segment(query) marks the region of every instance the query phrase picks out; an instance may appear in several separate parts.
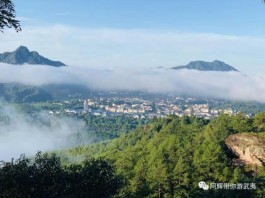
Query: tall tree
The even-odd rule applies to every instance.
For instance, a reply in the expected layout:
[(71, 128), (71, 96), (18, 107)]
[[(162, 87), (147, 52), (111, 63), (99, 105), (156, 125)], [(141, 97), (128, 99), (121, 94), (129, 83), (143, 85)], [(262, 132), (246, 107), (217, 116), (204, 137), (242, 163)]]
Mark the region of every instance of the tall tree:
[(3, 32), (3, 30), (5, 27), (10, 28), (14, 28), (17, 32), (21, 31), (20, 21), (16, 19), (15, 7), (11, 0), (0, 0), (0, 31)]
[(42, 198), (51, 197), (82, 197), (105, 198), (109, 198), (118, 193), (123, 184), (123, 180), (120, 176), (116, 175), (113, 167), (106, 161), (102, 159), (89, 159), (81, 165), (62, 166), (60, 158), (55, 155), (42, 154), (41, 152), (37, 152), (34, 162), (26, 158), (18, 160), (13, 163), (7, 163), (2, 167), (0, 167), (0, 197), (38, 197)]
[(257, 129), (256, 130), (260, 132), (261, 131), (265, 131), (265, 112), (261, 112), (257, 114), (256, 115), (254, 118), (253, 126)]

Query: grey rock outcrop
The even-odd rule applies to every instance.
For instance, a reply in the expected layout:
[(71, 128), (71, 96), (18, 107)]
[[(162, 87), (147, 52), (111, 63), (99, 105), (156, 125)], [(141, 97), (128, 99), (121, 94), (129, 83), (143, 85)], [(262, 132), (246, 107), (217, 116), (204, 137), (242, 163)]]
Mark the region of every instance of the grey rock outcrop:
[(229, 135), (225, 141), (225, 142), (228, 147), (239, 159), (235, 161), (242, 163), (240, 164), (264, 166), (265, 162), (265, 139), (253, 134), (245, 133), (239, 133), (241, 134), (237, 134)]

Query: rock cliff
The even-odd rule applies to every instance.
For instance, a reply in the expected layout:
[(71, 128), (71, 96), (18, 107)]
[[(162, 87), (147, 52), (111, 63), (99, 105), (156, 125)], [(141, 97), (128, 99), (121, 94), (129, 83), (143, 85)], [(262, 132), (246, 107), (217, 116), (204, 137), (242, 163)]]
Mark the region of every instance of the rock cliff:
[(225, 142), (228, 147), (239, 159), (235, 160), (236, 163), (239, 164), (256, 165), (261, 166), (265, 164), (265, 139), (253, 134), (243, 133), (239, 133), (241, 134), (237, 134), (229, 135), (225, 141)]

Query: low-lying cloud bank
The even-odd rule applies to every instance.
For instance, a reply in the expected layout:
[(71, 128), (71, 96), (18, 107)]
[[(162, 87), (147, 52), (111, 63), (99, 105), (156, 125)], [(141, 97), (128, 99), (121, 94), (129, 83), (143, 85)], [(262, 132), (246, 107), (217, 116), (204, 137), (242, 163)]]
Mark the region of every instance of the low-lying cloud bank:
[(46, 113), (39, 113), (35, 115), (27, 115), (19, 111), (5, 102), (0, 102), (0, 160), (10, 161), (12, 157), (19, 158), (20, 154), (24, 153), (28, 156), (34, 155), (38, 151), (46, 151), (66, 148), (89, 143), (91, 139), (85, 131), (85, 126), (83, 122), (76, 120), (68, 118), (56, 118), (51, 116)]
[(255, 75), (246, 75), (239, 72), (204, 72), (193, 70), (173, 70), (161, 68), (135, 69), (122, 69), (104, 70), (71, 66), (58, 68), (46, 66), (34, 65), (26, 65), (20, 66), (4, 64), (0, 64), (0, 83), (15, 82), (39, 86), (42, 85), (54, 83), (60, 84), (61, 83), (78, 84), (85, 85), (92, 89), (99, 90), (118, 90), (145, 91), (155, 93), (161, 93), (184, 94), (195, 96), (242, 100), (248, 101), (250, 100), (254, 101), (265, 102), (265, 75), (261, 74)]

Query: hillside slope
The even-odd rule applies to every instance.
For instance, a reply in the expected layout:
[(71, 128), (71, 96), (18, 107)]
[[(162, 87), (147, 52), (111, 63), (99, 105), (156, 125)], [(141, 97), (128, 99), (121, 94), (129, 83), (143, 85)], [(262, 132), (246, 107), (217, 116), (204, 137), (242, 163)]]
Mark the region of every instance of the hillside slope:
[[(170, 197), (199, 197), (203, 196), (220, 197), (252, 197), (256, 195), (264, 193), (265, 178), (262, 176), (265, 172), (264, 165), (258, 168), (259, 171), (254, 174), (247, 168), (242, 170), (238, 167), (233, 165), (232, 160), (234, 156), (225, 145), (225, 139), (231, 134), (247, 131), (255, 131), (255, 127), (251, 120), (240, 115), (234, 116), (222, 115), (210, 122), (199, 118), (191, 117), (171, 117), (163, 119), (154, 118), (149, 124), (138, 128), (130, 133), (112, 141), (104, 142), (88, 146), (74, 148), (57, 153), (63, 157), (64, 164), (78, 158), (83, 159), (94, 157), (102, 157), (112, 162), (117, 169), (118, 173), (122, 175), (126, 178), (128, 185), (121, 193), (121, 197), (156, 197), (159, 191), (161, 196)], [(197, 186), (199, 181), (203, 181), (208, 184), (213, 183), (255, 183), (257, 190), (253, 189), (246, 191), (233, 189), (212, 189), (206, 193)]]

